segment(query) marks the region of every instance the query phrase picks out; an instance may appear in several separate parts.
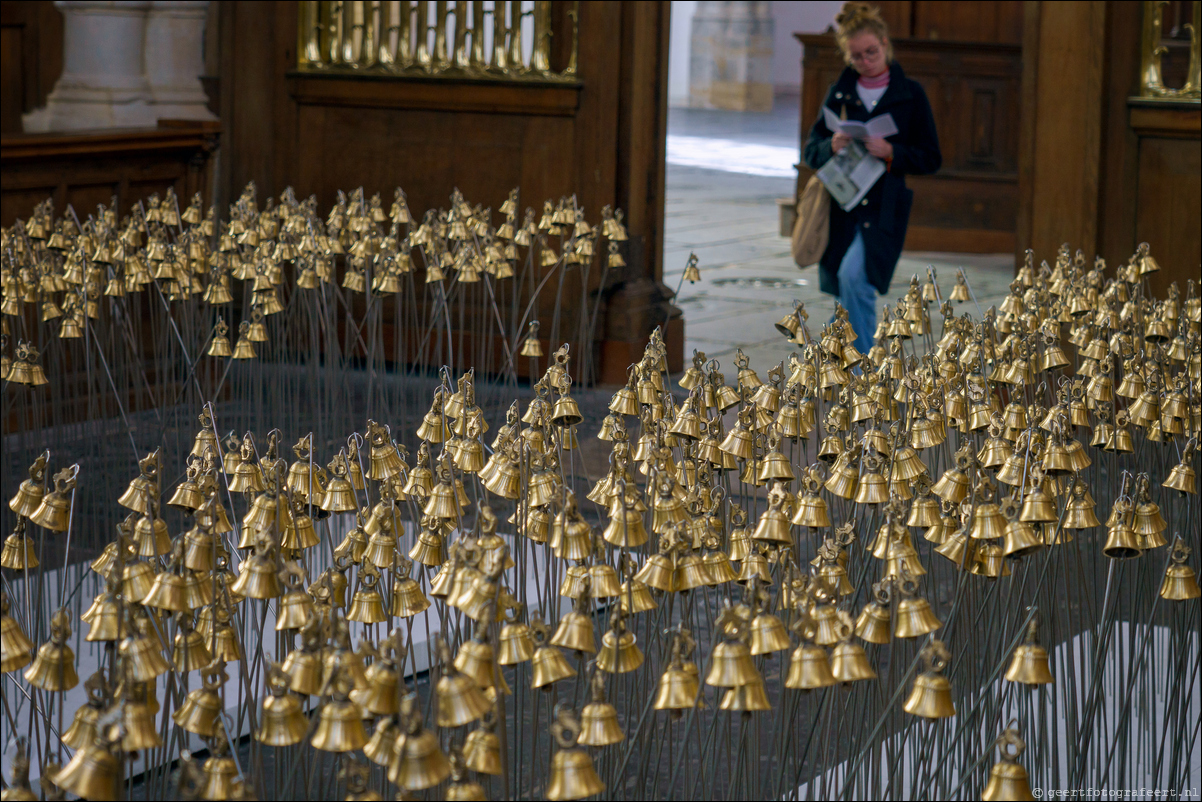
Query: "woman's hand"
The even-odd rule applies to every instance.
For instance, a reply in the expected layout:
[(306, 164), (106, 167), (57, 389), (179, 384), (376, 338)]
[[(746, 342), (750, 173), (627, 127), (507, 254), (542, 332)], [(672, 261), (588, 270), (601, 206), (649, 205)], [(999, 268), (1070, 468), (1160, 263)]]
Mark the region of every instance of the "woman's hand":
[(838, 153), (851, 142), (851, 137), (842, 132), (835, 132), (832, 137), (831, 141), (832, 153)]
[(865, 146), (868, 152), (872, 155), (883, 160), (890, 160), (893, 156), (893, 148), (890, 142), (883, 138), (877, 137), (870, 137), (865, 140)]

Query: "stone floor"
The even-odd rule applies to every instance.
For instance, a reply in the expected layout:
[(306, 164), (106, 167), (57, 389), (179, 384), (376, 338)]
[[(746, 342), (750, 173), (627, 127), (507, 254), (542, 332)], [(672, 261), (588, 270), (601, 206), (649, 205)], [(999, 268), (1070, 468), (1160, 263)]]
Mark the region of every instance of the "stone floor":
[[(794, 300), (804, 302), (812, 332), (817, 333), (834, 312), (834, 299), (818, 291), (816, 268), (798, 269), (791, 260), (789, 239), (780, 236), (776, 199), (793, 195), (793, 165), (799, 160), (796, 104), (779, 102), (772, 114), (762, 114), (672, 109), (669, 115), (664, 282), (678, 293), (677, 303), (685, 313), (686, 365), (695, 348), (720, 361), (728, 377), (733, 375), (733, 356), (739, 347), (752, 359), (752, 366), (761, 371), (786, 358), (793, 348), (772, 325), (791, 310)], [(904, 252), (889, 295), (880, 297), (877, 311), (903, 294), (912, 274), (924, 279), (927, 265), (933, 265), (943, 294), (949, 293), (958, 267), (963, 269), (981, 311), (1001, 302), (1014, 272), (1014, 255)], [(691, 252), (698, 256), (701, 280), (695, 284), (682, 283), (683, 270)], [(966, 311), (979, 315), (970, 302)]]

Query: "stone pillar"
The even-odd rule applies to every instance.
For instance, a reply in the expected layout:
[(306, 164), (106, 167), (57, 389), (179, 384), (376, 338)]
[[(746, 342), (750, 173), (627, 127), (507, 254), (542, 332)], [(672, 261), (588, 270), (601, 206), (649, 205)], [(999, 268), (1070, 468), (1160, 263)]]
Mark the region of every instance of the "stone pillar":
[(714, 0), (698, 2), (692, 25), (690, 65), (690, 105), (699, 108), (713, 108), (740, 111), (771, 111), (773, 100), (772, 66), (773, 44), (773, 23), (768, 0)]
[(150, 104), (151, 96), (144, 65), (144, 46), (149, 0), (111, 1), (55, 0), (64, 17), (64, 72), (48, 98), (47, 106), (29, 113), (23, 117), (24, 131), (35, 132), (155, 126), (155, 117)]
[(199, 79), (204, 72), (204, 37), (208, 0), (185, 0), (176, 2), (155, 0), (150, 5), (145, 34), (145, 73), (148, 80), (153, 114), (156, 119), (191, 119), (212, 120), (217, 118), (206, 108), (207, 99)]

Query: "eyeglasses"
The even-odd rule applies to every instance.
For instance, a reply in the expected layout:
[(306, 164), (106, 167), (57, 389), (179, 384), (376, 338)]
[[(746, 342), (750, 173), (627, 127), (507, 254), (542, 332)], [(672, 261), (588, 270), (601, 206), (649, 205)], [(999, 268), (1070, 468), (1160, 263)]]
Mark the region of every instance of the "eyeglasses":
[(874, 46), (860, 53), (851, 53), (849, 58), (853, 61), (857, 61), (861, 62), (874, 60), (881, 52), (881, 48), (878, 46)]

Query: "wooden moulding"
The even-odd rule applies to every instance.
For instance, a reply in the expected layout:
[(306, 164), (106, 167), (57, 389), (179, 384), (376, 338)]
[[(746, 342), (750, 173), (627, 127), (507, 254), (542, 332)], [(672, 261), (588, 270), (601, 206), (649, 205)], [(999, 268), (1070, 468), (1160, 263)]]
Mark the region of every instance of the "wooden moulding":
[(536, 82), (382, 76), (365, 74), (325, 73), (293, 71), (287, 77), (289, 95), (299, 104), (308, 105), (427, 110), (478, 113), (573, 117), (579, 106), (581, 84), (564, 82)]

